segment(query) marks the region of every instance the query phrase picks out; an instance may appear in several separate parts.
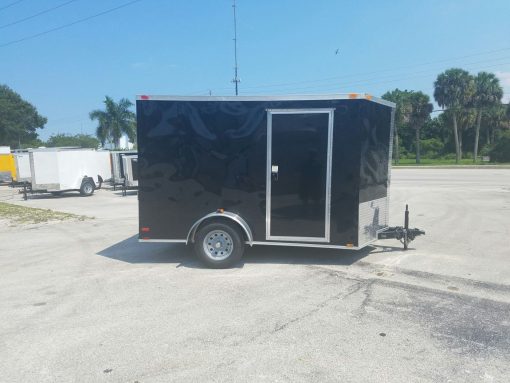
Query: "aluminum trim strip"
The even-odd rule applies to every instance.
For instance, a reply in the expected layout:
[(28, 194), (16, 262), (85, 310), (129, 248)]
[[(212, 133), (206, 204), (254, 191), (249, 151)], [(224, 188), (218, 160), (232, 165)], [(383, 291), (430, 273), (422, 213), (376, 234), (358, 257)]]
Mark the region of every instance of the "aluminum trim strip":
[[(334, 108), (305, 108), (301, 109), (267, 109), (267, 145), (266, 184), (266, 240), (277, 240), (319, 242), (330, 242), (330, 236), (331, 183), (332, 163), (332, 146), (334, 118)], [(327, 154), (326, 180), (325, 201), (325, 217), (324, 221), (325, 227), (324, 237), (308, 237), (286, 236), (271, 236), (270, 232), (271, 220), (271, 178), (272, 156), (272, 114), (312, 114), (315, 113), (328, 113), (328, 131)]]
[(323, 113), (327, 113), (331, 112), (335, 110), (334, 108), (314, 108), (298, 109), (294, 108), (292, 109), (266, 109), (266, 111), (271, 113), (272, 114), (304, 114)]
[(363, 93), (356, 94), (354, 99), (351, 94), (315, 94), (303, 95), (282, 95), (242, 96), (189, 96), (167, 95), (137, 95), (136, 99), (140, 101), (213, 101), (291, 101), (324, 100), (343, 100), (347, 99), (364, 100), (374, 102), (395, 108), (396, 104), (386, 100)]
[(330, 242), (330, 232), (331, 198), (331, 189), (332, 167), (332, 154), (333, 137), (334, 115), (334, 110), (330, 110), (329, 114), (328, 125), (328, 136), (327, 153), (326, 186), (326, 195), (325, 230), (325, 234), (327, 242)]
[(387, 224), (389, 227), (390, 198), (391, 175), (392, 167), (393, 148), (394, 142), (394, 135), (395, 131), (394, 127), (395, 123), (395, 115), (396, 111), (394, 107), (391, 113), (390, 124), (390, 129), (388, 157), (387, 183), (387, 187), (386, 191), (387, 191), (386, 197), (387, 201), (386, 200), (387, 206), (387, 219), (386, 226)]
[(356, 250), (360, 250), (362, 247), (356, 247), (352, 246), (352, 247), (338, 245), (318, 244), (307, 243), (289, 242), (279, 242), (265, 241), (267, 242), (261, 241), (255, 241), (251, 244), (256, 245), (269, 245), (284, 246), (301, 247), (322, 248), (335, 249)]
[(184, 239), (138, 239), (138, 242), (153, 242), (178, 243), (184, 243), (188, 242)]
[(394, 109), (396, 108), (396, 103), (383, 99), (379, 97), (372, 97), (370, 101), (372, 101), (383, 105), (388, 106)]
[[(378, 238), (375, 239), (371, 240), (359, 246), (358, 245), (359, 249), (361, 249), (370, 245), (379, 240), (378, 239)], [(377, 235), (378, 234), (387, 230), (389, 228), (387, 227), (382, 229), (381, 229), (377, 231)]]
[(328, 241), (330, 240), (325, 237), (309, 237), (289, 236), (268, 236), (270, 237), (266, 239), (268, 239), (276, 241), (295, 241), (300, 242), (298, 241), (307, 242), (330, 242)]
[(267, 162), (266, 167), (266, 239), (269, 239), (270, 235), (270, 226), (271, 204), (271, 164), (272, 156), (271, 158), (272, 144), (272, 119), (271, 112), (267, 110), (267, 127), (266, 134), (267, 138), (266, 151), (266, 158)]

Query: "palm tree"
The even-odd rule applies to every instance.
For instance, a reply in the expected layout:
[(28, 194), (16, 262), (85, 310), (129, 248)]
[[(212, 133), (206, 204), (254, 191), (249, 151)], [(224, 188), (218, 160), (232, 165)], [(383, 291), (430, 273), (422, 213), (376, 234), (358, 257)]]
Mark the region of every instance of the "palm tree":
[(476, 162), (478, 156), (479, 136), (482, 117), (482, 113), (489, 108), (494, 106), (500, 103), (503, 95), (503, 90), (499, 83), (499, 79), (492, 73), (483, 72), (479, 72), (475, 79), (476, 92), (473, 97), (473, 105), (476, 109), (476, 130), (475, 137), (473, 161)]
[(484, 117), (482, 123), (482, 127), (485, 127), (486, 135), (486, 144), (496, 144), (495, 139), (497, 136), (497, 132), (503, 129), (510, 129), (510, 104), (506, 105), (501, 103), (498, 103), (484, 110)]
[(463, 111), (471, 100), (475, 90), (475, 85), (473, 77), (467, 71), (457, 68), (447, 69), (444, 73), (439, 74), (434, 84), (434, 97), (439, 106), (446, 108), (451, 111), (453, 123), (454, 136), (456, 149), (456, 162), (458, 163), (462, 156), (461, 148), (459, 139), (458, 120), (458, 114)]
[(416, 162), (418, 165), (421, 161), (420, 150), (420, 133), (421, 129), (425, 123), (430, 117), (430, 113), (431, 113), (433, 109), (433, 105), (429, 102), (430, 100), (429, 96), (425, 94), (420, 91), (416, 92), (411, 92), (409, 99), (410, 107), (409, 120), (409, 124), (415, 129), (416, 137)]
[(408, 122), (408, 120), (410, 111), (409, 96), (412, 93), (406, 90), (395, 89), (395, 90), (386, 92), (382, 97), (384, 99), (395, 103), (396, 107), (394, 119), (394, 142), (395, 140), (394, 148), (395, 146), (394, 153), (395, 163), (398, 164), (400, 155), (399, 130), (402, 126)]
[(89, 113), (91, 120), (98, 120), (98, 125), (95, 133), (103, 146), (107, 142), (112, 142), (115, 148), (119, 148), (121, 135), (125, 134), (129, 137), (130, 141), (134, 141), (135, 137), (135, 113), (134, 113), (128, 109), (133, 105), (132, 102), (125, 98), (120, 99), (117, 104), (112, 98), (105, 96), (105, 110), (95, 110)]

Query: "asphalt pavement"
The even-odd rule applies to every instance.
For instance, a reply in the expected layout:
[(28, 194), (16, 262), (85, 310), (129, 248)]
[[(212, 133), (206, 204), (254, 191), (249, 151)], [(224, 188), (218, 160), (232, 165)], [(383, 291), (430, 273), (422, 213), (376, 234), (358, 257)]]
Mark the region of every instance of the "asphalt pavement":
[(402, 225), (405, 203), (410, 205), (412, 226), (423, 228), (428, 234), (412, 242), (410, 251), (404, 252), (397, 240), (381, 241), (359, 252), (303, 248), (260, 246), (248, 249), (240, 266), (225, 270), (204, 269), (184, 245), (137, 242), (137, 202), (135, 192), (123, 198), (120, 192), (101, 190), (91, 197), (38, 197), (25, 202), (12, 193), (10, 201), (18, 204), (86, 215), (92, 219), (0, 228), (0, 382), (200, 382), (205, 381), (306, 382), (509, 382), (510, 374), (510, 169), (394, 169), (392, 173), (391, 224)]

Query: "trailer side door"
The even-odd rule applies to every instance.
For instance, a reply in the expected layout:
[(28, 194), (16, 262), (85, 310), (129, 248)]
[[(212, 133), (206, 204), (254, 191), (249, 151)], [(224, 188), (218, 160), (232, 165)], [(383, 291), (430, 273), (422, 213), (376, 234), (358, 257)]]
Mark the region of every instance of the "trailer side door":
[(315, 109), (268, 109), (267, 114), (267, 170), (266, 179), (266, 240), (295, 242), (329, 242), (330, 236), (331, 153), (334, 109), (325, 108)]

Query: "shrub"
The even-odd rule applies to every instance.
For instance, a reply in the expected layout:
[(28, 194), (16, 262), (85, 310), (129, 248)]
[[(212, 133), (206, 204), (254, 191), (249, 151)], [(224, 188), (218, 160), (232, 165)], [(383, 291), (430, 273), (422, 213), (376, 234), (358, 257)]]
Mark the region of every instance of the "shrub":
[(441, 159), (448, 160), (455, 160), (456, 158), (456, 154), (454, 153), (448, 153), (440, 157)]
[(421, 140), (421, 148), (422, 156), (428, 158), (437, 158), (443, 150), (444, 149), (444, 145), (439, 139), (435, 138), (429, 138), (431, 139), (427, 139)]
[(494, 145), (492, 149), (489, 153), (491, 162), (510, 162), (510, 130), (502, 134), (500, 138)]
[(492, 149), (492, 145), (486, 144), (480, 149), (479, 155), (482, 156), (489, 156)]

